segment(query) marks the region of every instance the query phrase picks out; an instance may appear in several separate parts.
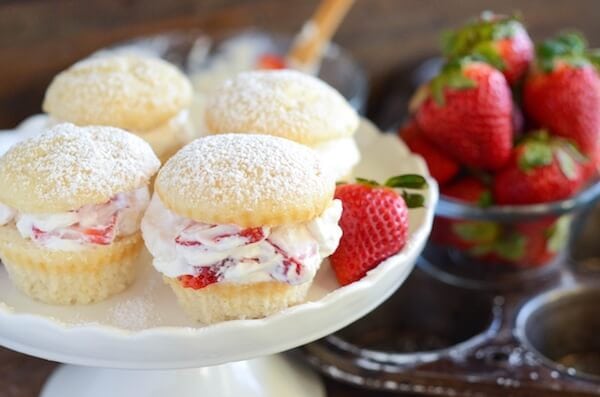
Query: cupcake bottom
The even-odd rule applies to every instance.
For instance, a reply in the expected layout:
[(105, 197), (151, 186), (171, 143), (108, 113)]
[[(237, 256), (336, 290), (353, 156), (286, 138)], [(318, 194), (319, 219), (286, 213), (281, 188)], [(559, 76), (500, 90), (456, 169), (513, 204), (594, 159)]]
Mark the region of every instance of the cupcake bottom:
[(0, 256), (14, 285), (19, 289), (32, 298), (46, 303), (66, 305), (73, 304), (87, 304), (100, 301), (126, 289), (136, 277), (136, 259), (143, 246), (140, 232), (121, 239), (110, 245), (95, 247), (80, 251), (63, 251), (49, 250), (21, 237), (14, 225), (0, 226)]
[(178, 279), (164, 277), (165, 282), (170, 285), (176, 295), (179, 302), (189, 317), (201, 323), (210, 324), (228, 320), (261, 318), (280, 311), (286, 308), (303, 302), (312, 283), (311, 281), (295, 286), (280, 282), (263, 282), (248, 284), (217, 283), (198, 290), (183, 287)]

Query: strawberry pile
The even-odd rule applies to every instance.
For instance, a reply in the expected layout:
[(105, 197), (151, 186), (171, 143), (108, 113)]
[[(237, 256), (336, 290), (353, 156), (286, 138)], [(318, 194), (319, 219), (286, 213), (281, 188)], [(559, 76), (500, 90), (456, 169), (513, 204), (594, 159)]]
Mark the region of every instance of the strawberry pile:
[[(534, 46), (522, 23), (517, 18), (485, 13), (475, 20), (443, 37), (443, 51), (446, 61), (438, 75), (417, 90), (410, 104), (411, 118), (398, 133), (412, 151), (421, 155), (441, 187), (442, 194), (475, 206), (536, 204), (562, 200), (573, 196), (598, 176), (600, 161), (600, 76), (597, 66), (599, 57), (588, 49), (584, 38), (578, 33), (564, 33)], [(455, 221), (437, 222), (438, 229), (432, 234), (435, 239), (481, 257), (522, 265), (540, 264), (553, 254), (543, 247), (557, 247), (556, 238), (566, 221), (554, 218), (526, 227), (498, 225), (488, 222)], [(538, 252), (535, 258), (530, 258), (532, 252)]]

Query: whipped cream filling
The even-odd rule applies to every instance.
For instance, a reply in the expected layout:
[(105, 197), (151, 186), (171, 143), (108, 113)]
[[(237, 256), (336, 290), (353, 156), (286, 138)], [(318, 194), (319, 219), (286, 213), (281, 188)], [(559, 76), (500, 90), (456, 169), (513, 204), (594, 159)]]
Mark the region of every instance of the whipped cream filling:
[(153, 266), (167, 277), (195, 276), (208, 269), (217, 282), (248, 283), (276, 280), (294, 285), (301, 284), (312, 279), (316, 273), (323, 259), (333, 253), (337, 247), (342, 234), (341, 229), (338, 225), (342, 210), (341, 200), (334, 200), (321, 216), (305, 223), (285, 225), (274, 227), (243, 228), (235, 225), (215, 225), (202, 223), (177, 215), (164, 206), (157, 194), (154, 194), (141, 224), (142, 233), (148, 249), (154, 257)]
[(332, 172), (335, 177), (336, 181), (349, 177), (353, 168), (360, 160), (360, 153), (357, 145), (353, 137), (349, 137), (347, 138), (343, 138), (331, 140), (312, 147), (316, 152), (323, 165)]
[(143, 187), (134, 191), (125, 193), (119, 193), (104, 204), (86, 205), (76, 210), (60, 213), (21, 213), (3, 204), (0, 204), (0, 225), (6, 225), (14, 221), (17, 229), (22, 237), (48, 249), (66, 251), (76, 251), (88, 248), (95, 245), (110, 245), (116, 238), (133, 234), (138, 231), (142, 216), (150, 200), (150, 194), (147, 187)]

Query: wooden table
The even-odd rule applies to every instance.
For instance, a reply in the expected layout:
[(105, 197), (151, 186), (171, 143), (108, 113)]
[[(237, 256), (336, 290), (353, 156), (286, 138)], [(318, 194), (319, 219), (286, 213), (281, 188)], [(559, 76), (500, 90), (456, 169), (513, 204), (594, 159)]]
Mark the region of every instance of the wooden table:
[[(96, 49), (127, 38), (171, 29), (198, 28), (210, 34), (256, 26), (262, 29), (292, 34), (300, 27), (305, 17), (311, 13), (317, 0), (288, 1), (274, 0), (90, 0), (86, 1), (68, 0), (3, 0), (0, 6), (0, 128), (10, 128), (27, 116), (39, 111), (45, 88), (56, 73)], [(537, 40), (561, 29), (575, 27), (585, 33), (593, 46), (600, 47), (600, 3), (596, 0), (530, 0), (526, 2), (514, 0), (358, 0), (335, 40), (350, 51), (367, 70), (372, 83), (371, 112), (385, 88), (385, 82), (397, 66), (431, 55), (436, 51), (439, 33), (486, 9), (507, 13), (518, 10), (524, 15), (531, 34)], [(42, 385), (57, 364), (22, 355), (0, 348), (0, 397), (36, 397)], [(330, 396), (356, 397), (382, 394), (358, 390), (327, 381)]]

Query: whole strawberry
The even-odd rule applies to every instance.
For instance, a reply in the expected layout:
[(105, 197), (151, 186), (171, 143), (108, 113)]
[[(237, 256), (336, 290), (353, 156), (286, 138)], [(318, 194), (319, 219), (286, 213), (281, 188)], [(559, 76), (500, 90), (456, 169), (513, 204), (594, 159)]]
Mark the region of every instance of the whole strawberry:
[(373, 181), (359, 179), (357, 183), (339, 185), (336, 189), (335, 197), (343, 202), (343, 212), (339, 223), (343, 233), (338, 248), (329, 258), (333, 269), (340, 284), (345, 285), (360, 279), (370, 270), (377, 266), (380, 262), (400, 251), (405, 246), (408, 236), (408, 208), (423, 206), (423, 196), (406, 193), (402, 195), (393, 189), (394, 187), (423, 188), (426, 184), (425, 179), (418, 175), (405, 175), (391, 178), (382, 186)]
[(534, 56), (534, 46), (527, 32), (521, 23), (515, 18), (485, 12), (475, 21), (455, 31), (446, 34), (444, 38), (444, 54), (449, 58), (472, 56), (485, 61), (502, 71), (509, 84), (514, 85), (525, 75)]
[(584, 182), (583, 166), (585, 159), (569, 142), (563, 139), (549, 137), (545, 131), (530, 136), (514, 148), (509, 165), (494, 176), (493, 194), (495, 202), (502, 205), (517, 204), (531, 204), (555, 201), (565, 199), (576, 193), (582, 186)]
[(490, 170), (500, 169), (509, 159), (513, 140), (512, 98), (510, 89), (503, 74), (486, 63), (464, 59), (447, 64), (439, 75), (430, 82), (427, 87), (418, 91), (412, 103), (416, 111), (415, 118), (420, 129), (431, 142), (442, 148), (457, 161), (468, 166)]
[(536, 66), (525, 82), (523, 93), (523, 101), (525, 110), (529, 117), (539, 126), (547, 129), (552, 133), (571, 140), (577, 144), (579, 150), (586, 155), (591, 155), (595, 154), (600, 138), (600, 77), (586, 54), (586, 45), (584, 40), (581, 36), (571, 33), (546, 41), (537, 47)]
[(432, 177), (441, 185), (450, 181), (459, 171), (459, 166), (460, 165), (433, 144), (420, 132), (418, 126), (412, 120), (399, 129), (398, 133), (400, 137), (406, 144), (412, 152), (416, 153), (422, 156), (427, 165)]

